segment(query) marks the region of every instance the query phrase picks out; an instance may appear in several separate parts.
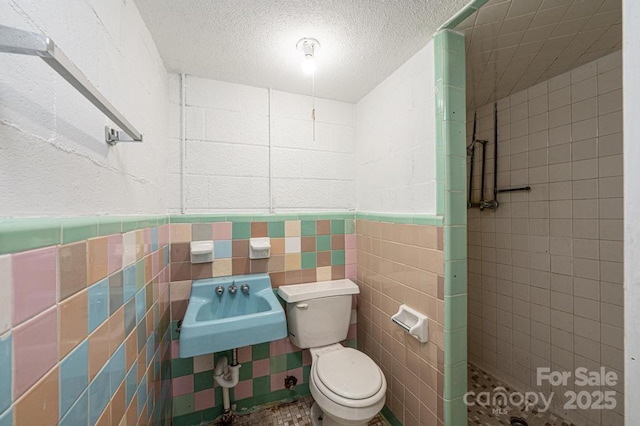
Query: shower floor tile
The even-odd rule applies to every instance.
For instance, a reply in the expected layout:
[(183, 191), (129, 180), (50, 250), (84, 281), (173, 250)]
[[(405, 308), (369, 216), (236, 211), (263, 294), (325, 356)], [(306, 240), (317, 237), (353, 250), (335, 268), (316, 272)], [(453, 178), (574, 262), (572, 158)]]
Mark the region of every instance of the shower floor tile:
[[(253, 413), (236, 416), (232, 426), (311, 426), (310, 412), (313, 401), (312, 396), (307, 396), (296, 401), (262, 409)], [(376, 417), (369, 422), (369, 426), (387, 426), (386, 422), (379, 413)], [(210, 425), (215, 425), (218, 423), (213, 423)]]
[[(524, 406), (520, 409), (512, 409), (506, 413), (493, 413), (491, 407), (484, 407), (477, 405), (468, 407), (468, 425), (496, 426), (505, 425), (511, 425), (510, 421), (511, 417), (518, 417), (526, 420), (529, 426), (575, 426), (574, 424), (550, 412), (540, 412), (535, 408), (528, 411), (524, 411)], [(496, 388), (500, 386), (506, 389), (506, 394), (512, 393), (512, 388), (475, 366), (468, 364), (468, 390), (473, 391), (477, 393), (485, 391), (491, 392)]]

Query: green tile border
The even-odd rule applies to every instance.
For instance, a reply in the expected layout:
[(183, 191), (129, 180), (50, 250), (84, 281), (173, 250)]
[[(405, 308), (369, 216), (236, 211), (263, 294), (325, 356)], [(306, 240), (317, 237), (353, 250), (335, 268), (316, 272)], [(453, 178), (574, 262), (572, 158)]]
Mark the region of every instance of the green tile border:
[(479, 8), (487, 0), (476, 0), (456, 15), (435, 35), (434, 42), (435, 49), (436, 121), (436, 151), (437, 213), (443, 215), (444, 235), (444, 278), (445, 282), (444, 303), (444, 424), (467, 424), (466, 406), (461, 401), (467, 385), (467, 267), (466, 145), (465, 124), (466, 118), (465, 79), (461, 72), (465, 67), (464, 35), (448, 29), (456, 26)]
[(386, 213), (364, 212), (356, 212), (356, 219), (365, 220), (385, 222), (400, 224), (433, 225), (431, 226), (443, 226), (444, 222), (443, 217), (439, 215), (415, 214), (400, 214)]
[(381, 411), (381, 414), (385, 421), (391, 426), (403, 426), (402, 424), (388, 407), (389, 406), (385, 405), (384, 406)]

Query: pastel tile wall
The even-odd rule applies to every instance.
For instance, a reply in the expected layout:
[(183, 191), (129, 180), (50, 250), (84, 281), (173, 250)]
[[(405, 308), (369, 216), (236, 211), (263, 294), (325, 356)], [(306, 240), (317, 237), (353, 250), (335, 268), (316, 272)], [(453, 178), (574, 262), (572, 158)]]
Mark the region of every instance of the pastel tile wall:
[[(616, 410), (563, 410), (564, 398), (556, 398), (554, 409), (578, 424), (623, 424), (623, 263), (622, 56), (617, 52), (498, 101), (498, 184), (501, 188), (531, 185), (532, 191), (499, 195), (500, 208), (496, 211), (469, 210), (469, 360), (521, 389), (536, 389), (536, 367), (548, 367), (560, 371), (571, 371), (580, 366), (597, 371), (602, 366), (617, 373), (619, 382), (613, 389), (617, 394)], [(493, 104), (478, 110), (478, 137), (491, 141), (487, 148), (488, 181), (487, 197), (493, 191)], [(554, 391), (558, 396), (568, 389), (543, 387), (544, 392)], [(480, 188), (477, 174), (475, 188)], [(468, 131), (473, 122), (470, 114)]]
[(62, 425), (161, 424), (170, 417), (170, 381), (161, 379), (170, 377), (169, 290), (169, 225), (162, 225), (157, 219), (150, 222), (130, 220), (125, 223), (112, 218), (99, 232), (98, 219), (51, 219), (46, 226), (38, 220), (8, 220), (0, 222), (0, 237), (3, 241), (0, 259), (1, 316), (0, 321), (0, 425)]
[[(212, 277), (269, 272), (274, 289), (282, 285), (356, 277), (356, 243), (354, 214), (295, 215), (217, 216), (187, 216), (173, 219), (191, 223), (171, 223), (171, 301), (173, 416), (173, 425), (196, 425), (203, 421), (212, 421), (222, 413), (222, 389), (213, 382), (213, 370), (217, 359), (222, 356), (232, 357), (229, 351), (190, 358), (179, 358), (178, 323), (183, 319), (191, 289), (192, 280)], [(254, 409), (258, 405), (291, 399), (309, 393), (308, 382), (311, 360), (308, 350), (301, 351), (285, 339), (247, 347), (239, 348), (240, 382), (231, 392), (232, 403), (236, 404), (238, 412)], [(189, 241), (214, 240), (216, 258), (212, 264), (191, 265), (189, 261)], [(270, 259), (252, 260), (248, 258), (249, 237), (271, 237), (271, 255)], [(344, 344), (356, 347), (355, 304), (350, 331)], [(299, 380), (295, 390), (284, 389), (284, 377), (293, 375)]]
[[(380, 366), (387, 380), (386, 404), (392, 415), (403, 425), (429, 425), (444, 424), (444, 287), (443, 230), (441, 226), (420, 225), (411, 223), (392, 223), (389, 219), (371, 220), (358, 218), (356, 226), (357, 234), (357, 279), (361, 292), (358, 296), (358, 348), (368, 355)], [(422, 344), (392, 322), (389, 317), (396, 313), (400, 304), (406, 304), (429, 316), (429, 343)]]

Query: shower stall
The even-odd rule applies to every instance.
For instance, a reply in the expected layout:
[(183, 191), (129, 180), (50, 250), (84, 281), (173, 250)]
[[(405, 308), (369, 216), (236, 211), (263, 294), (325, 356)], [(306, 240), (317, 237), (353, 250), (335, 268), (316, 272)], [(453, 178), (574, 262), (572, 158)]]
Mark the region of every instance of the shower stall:
[[(465, 34), (467, 83), (468, 263), (468, 318), (469, 402), (478, 388), (490, 391), (490, 403), (483, 406), (469, 404), (469, 419), (489, 423), (501, 416), (504, 424), (541, 418), (554, 424), (599, 425), (624, 425), (623, 267), (622, 42), (620, 2), (592, 0), (553, 2), (513, 0), (487, 3), (455, 29)], [(538, 408), (534, 409), (512, 395), (534, 399)]]

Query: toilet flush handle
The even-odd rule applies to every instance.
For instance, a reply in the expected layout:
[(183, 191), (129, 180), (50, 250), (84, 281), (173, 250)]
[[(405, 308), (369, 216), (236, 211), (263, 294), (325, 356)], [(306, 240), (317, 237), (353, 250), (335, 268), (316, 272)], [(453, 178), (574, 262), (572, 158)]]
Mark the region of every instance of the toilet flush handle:
[(296, 304), (296, 307), (300, 309), (306, 309), (308, 308), (308, 304), (304, 303), (300, 303)]

